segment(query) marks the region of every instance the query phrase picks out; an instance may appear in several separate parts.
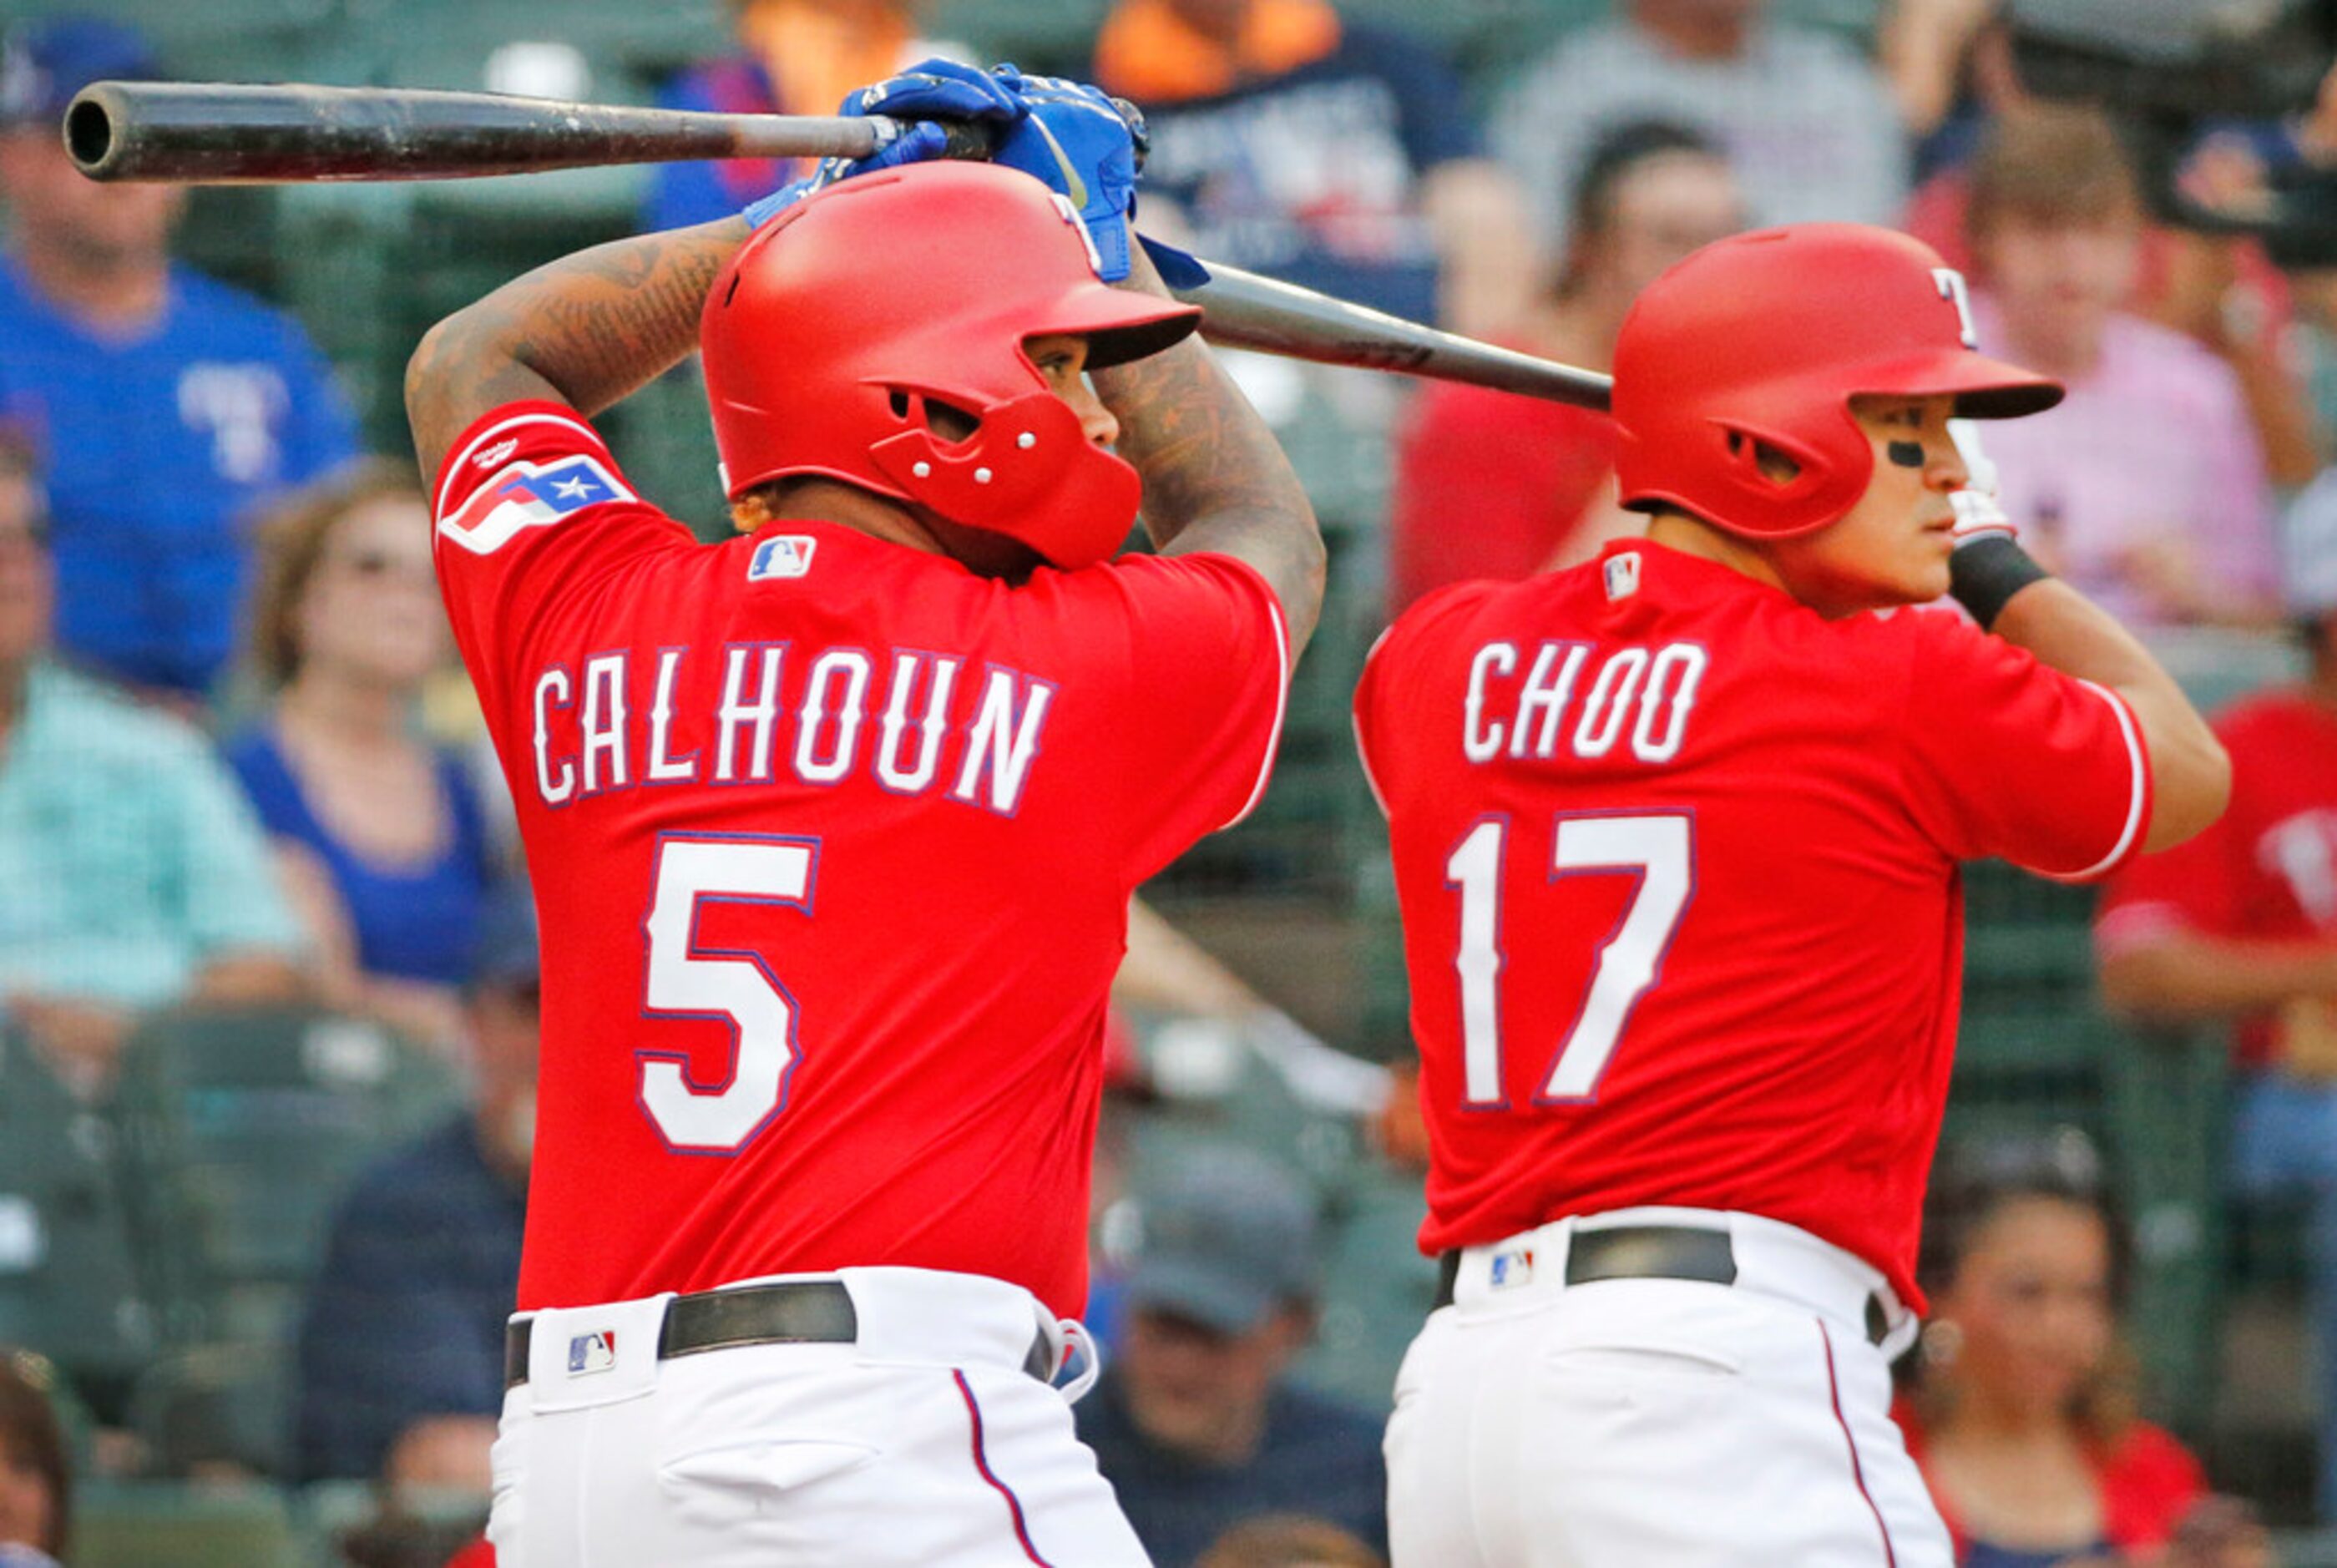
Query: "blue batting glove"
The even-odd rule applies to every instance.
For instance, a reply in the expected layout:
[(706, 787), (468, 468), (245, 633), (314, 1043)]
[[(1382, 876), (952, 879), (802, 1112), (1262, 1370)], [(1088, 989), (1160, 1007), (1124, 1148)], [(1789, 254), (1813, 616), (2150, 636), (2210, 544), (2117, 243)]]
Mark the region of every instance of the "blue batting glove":
[(958, 120), (1012, 121), (1022, 118), (1025, 111), (1010, 84), (1002, 77), (952, 60), (935, 57), (917, 63), (903, 74), (849, 93), (839, 110), (845, 115), (883, 114), (904, 121)]
[(1024, 74), (1012, 65), (1000, 65), (993, 74), (1024, 106), (1026, 114), (1005, 126), (992, 161), (1032, 174), (1067, 198), (1078, 211), (1094, 241), (1105, 281), (1120, 281), (1129, 271), (1129, 220), (1134, 212), (1138, 176), (1133, 132), (1110, 98), (1095, 87), (1061, 78)]
[(854, 160), (832, 157), (820, 161), (812, 175), (789, 182), (741, 211), (752, 228), (758, 228), (807, 196), (849, 177), (943, 156), (946, 147), (946, 128), (934, 122), (904, 123), (896, 135), (868, 157)]
[(850, 92), (838, 111), (844, 116), (885, 115), (900, 122), (899, 132), (870, 156), (855, 160), (832, 157), (820, 162), (811, 175), (783, 186), (742, 211), (751, 227), (758, 228), (807, 196), (850, 177), (943, 156), (946, 150), (947, 128), (934, 121), (1001, 120), (1019, 118), (1026, 113), (1007, 86), (990, 74), (937, 56), (919, 63), (899, 75)]

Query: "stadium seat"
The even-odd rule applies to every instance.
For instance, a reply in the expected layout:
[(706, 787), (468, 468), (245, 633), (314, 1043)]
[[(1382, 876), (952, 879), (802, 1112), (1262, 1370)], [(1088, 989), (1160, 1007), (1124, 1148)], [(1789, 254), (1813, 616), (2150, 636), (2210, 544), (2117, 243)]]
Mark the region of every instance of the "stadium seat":
[(168, 1303), (166, 1338), (180, 1347), (227, 1339), (273, 1341), (281, 1332), (318, 1255), (330, 1210), (348, 1180), (379, 1153), (437, 1122), (460, 1102), (450, 1067), (371, 1024), (298, 1008), (166, 1014), (142, 1027), (125, 1050), (117, 1110), (130, 1178), (142, 1198), (136, 1223), (153, 1294)]
[(98, 1484), (84, 1487), (76, 1497), (73, 1568), (308, 1568), (286, 1500), (274, 1488), (263, 1485), (198, 1486), (146, 1482)]
[(115, 1167), (112, 1130), (104, 1119), (75, 1100), (49, 1073), (20, 1034), (0, 1029), (0, 1344), (25, 1347), (47, 1356), (110, 1413), (132, 1374), (154, 1352), (157, 1328), (134, 1269), (131, 1225)]
[(216, 1473), (222, 1468), (275, 1477), (290, 1471), (291, 1351), (288, 1338), (201, 1346), (171, 1351), (141, 1374), (129, 1402), (128, 1425), (142, 1444), (149, 1471), (167, 1477)]

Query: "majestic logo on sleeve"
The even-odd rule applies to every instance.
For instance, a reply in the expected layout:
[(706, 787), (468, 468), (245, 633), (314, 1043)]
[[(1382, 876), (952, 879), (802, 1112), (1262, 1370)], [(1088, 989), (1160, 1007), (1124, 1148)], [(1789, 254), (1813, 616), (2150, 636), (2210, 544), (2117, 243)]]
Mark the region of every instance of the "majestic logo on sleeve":
[(576, 456), (545, 465), (520, 461), (487, 483), (437, 525), (441, 535), (477, 554), (491, 554), (526, 529), (554, 524), (585, 507), (611, 501), (631, 501), (639, 499), (592, 456)]

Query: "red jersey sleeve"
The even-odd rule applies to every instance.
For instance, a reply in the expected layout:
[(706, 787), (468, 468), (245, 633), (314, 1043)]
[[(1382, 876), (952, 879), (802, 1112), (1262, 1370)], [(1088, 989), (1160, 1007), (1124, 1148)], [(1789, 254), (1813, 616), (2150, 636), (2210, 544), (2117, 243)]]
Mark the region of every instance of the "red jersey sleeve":
[(1172, 557), (1130, 555), (1102, 570), (1067, 575), (1080, 595), (1091, 648), (1115, 651), (1104, 672), (1123, 779), (1114, 797), (1129, 804), (1121, 840), (1130, 884), (1147, 879), (1199, 838), (1243, 819), (1263, 795), (1279, 740), (1292, 662), (1280, 603), (1260, 573), (1230, 555), (1197, 554)]
[(689, 531), (634, 495), (601, 437), (575, 409), (554, 402), (523, 402), (504, 406), (476, 420), (451, 447), (433, 486), (434, 554), (439, 582), (459, 648), (492, 712), (505, 672), (518, 665), (526, 637), (560, 604), (609, 568), (647, 553), (691, 546)]
[(2139, 725), (2123, 700), (2104, 687), (2063, 674), (2015, 646), (1946, 612), (1905, 612), (1913, 642), (1910, 681), (1901, 725), (1902, 777), (1909, 812), (1941, 848), (1960, 860), (1998, 856), (2057, 880), (2084, 880), (2107, 874), (2133, 854), (2145, 838), (2150, 812), (2149, 769)]

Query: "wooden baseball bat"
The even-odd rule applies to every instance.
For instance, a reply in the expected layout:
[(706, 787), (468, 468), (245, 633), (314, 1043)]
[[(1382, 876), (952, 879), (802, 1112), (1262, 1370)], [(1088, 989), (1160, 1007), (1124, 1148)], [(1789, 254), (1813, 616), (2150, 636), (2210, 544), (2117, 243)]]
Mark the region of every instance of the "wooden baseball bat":
[[(100, 82), (85, 89), (69, 104), (63, 129), (67, 152), (92, 180), (246, 183), (452, 179), (599, 165), (742, 157), (869, 157), (900, 131), (885, 117), (811, 117), (709, 113), (580, 103), (479, 93), (304, 85)], [(1298, 287), (1204, 260), (1205, 279), (1170, 277), (1173, 292), (1204, 310), (1203, 332), (1213, 341), (1312, 361), (1459, 381), (1598, 409), (1608, 407), (1609, 377), (1446, 332)], [(953, 126), (951, 156), (984, 157), (990, 149), (983, 127)]]

